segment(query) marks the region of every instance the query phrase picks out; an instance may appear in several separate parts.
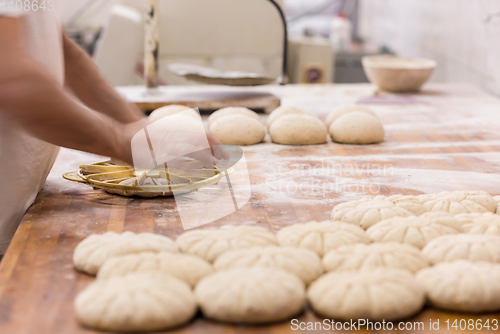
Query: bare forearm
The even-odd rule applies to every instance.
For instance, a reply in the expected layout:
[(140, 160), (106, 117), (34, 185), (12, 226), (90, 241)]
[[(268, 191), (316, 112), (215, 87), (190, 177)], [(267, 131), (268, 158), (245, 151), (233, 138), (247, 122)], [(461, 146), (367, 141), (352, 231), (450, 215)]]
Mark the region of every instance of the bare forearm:
[(107, 115), (123, 123), (128, 123), (140, 120), (143, 116), (137, 108), (123, 99), (117, 92), (104, 78), (99, 72), (92, 60), (83, 50), (66, 36), (64, 36), (64, 50), (65, 62), (66, 84), (81, 101), (90, 108)]
[(99, 114), (82, 106), (66, 93), (40, 69), (27, 61), (22, 64), (23, 70), (15, 72), (14, 76), (0, 84), (0, 109), (4, 115), (18, 123), (30, 134), (40, 139), (57, 145), (85, 151), (93, 153), (115, 157), (123, 160), (130, 161), (129, 142), (124, 125), (104, 115)]

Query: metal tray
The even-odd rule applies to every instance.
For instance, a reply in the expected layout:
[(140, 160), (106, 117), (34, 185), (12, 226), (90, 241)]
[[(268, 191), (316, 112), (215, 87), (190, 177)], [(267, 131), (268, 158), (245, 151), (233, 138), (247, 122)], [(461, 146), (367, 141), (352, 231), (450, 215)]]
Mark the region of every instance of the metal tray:
[[(81, 165), (78, 171), (64, 173), (63, 178), (70, 181), (82, 183), (92, 186), (96, 190), (104, 190), (109, 193), (128, 197), (132, 196), (149, 197), (172, 196), (198, 190), (198, 189), (212, 185), (217, 184), (223, 176), (231, 174), (234, 170), (230, 168), (226, 171), (222, 172), (218, 169), (197, 169), (195, 173), (189, 173), (189, 171), (179, 170), (171, 170), (137, 171), (131, 166), (126, 166), (116, 165), (110, 161), (105, 161), (89, 165)], [(130, 184), (119, 184), (128, 180)], [(143, 183), (139, 188), (138, 184), (139, 182)]]

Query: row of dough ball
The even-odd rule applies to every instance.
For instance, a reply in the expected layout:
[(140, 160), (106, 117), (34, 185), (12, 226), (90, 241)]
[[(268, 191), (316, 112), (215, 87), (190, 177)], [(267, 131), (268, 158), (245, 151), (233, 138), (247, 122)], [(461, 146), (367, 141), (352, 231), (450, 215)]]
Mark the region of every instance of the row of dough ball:
[[(383, 141), (385, 133), (382, 125), (373, 111), (363, 106), (355, 105), (338, 108), (327, 116), (326, 125), (317, 117), (311, 113), (297, 108), (284, 106), (278, 108), (270, 114), (265, 127), (262, 123), (258, 114), (249, 109), (241, 107), (230, 107), (221, 109), (213, 113), (208, 119), (208, 131), (226, 145), (252, 145), (264, 141), (267, 126), (272, 141), (279, 144), (292, 145), (312, 145), (325, 143), (328, 131), (335, 142), (350, 144), (369, 144)], [(199, 114), (185, 106), (172, 105), (156, 109), (149, 117), (151, 122), (182, 112), (185, 116), (199, 118)]]
[[(278, 108), (269, 115), (266, 126), (272, 141), (279, 144), (290, 145), (309, 145), (322, 144), (326, 142), (327, 133), (329, 132), (333, 141), (348, 144), (369, 144), (383, 141), (385, 134), (382, 124), (373, 112), (365, 107), (356, 105), (339, 108), (328, 115), (326, 125), (317, 117), (311, 113), (297, 108), (284, 106)], [(245, 108), (225, 108), (215, 112), (209, 118), (209, 131), (225, 144), (242, 145), (257, 144), (265, 138), (265, 129), (260, 122), (259, 115)]]
[(360, 200), (346, 202), (334, 207), (332, 214), (332, 219), (346, 222), (358, 225), (366, 230), (379, 221), (395, 217), (419, 216), (427, 212), (445, 212), (453, 215), (477, 213), (496, 213), (498, 198), (494, 198), (488, 193), (481, 191), (457, 191), (455, 192), (444, 192), (437, 194), (429, 194), (416, 196), (408, 195), (377, 196), (373, 198), (364, 198)]
[[(318, 277), (323, 271), (318, 255), (329, 249), (323, 260), (323, 268), (334, 271), (318, 279), (308, 290), (308, 299), (314, 310), (323, 315), (342, 319), (361, 317), (373, 319), (400, 319), (419, 311), (425, 300), (422, 288), (416, 283), (411, 274), (426, 265), (425, 259), (419, 258), (417, 249), (410, 246), (397, 244), (381, 244), (365, 245), (368, 241), (362, 229), (350, 224), (338, 222), (313, 223), (290, 226), (279, 231), (275, 240), (271, 232), (257, 227), (236, 227), (228, 226), (218, 230), (203, 230), (185, 233), (176, 242), (179, 249), (192, 255), (176, 254), (175, 243), (168, 238), (147, 234), (134, 235), (129, 232), (119, 235), (112, 233), (88, 238), (75, 249), (75, 268), (82, 270), (80, 254), (85, 250), (89, 260), (100, 262), (97, 258), (108, 257), (98, 274), (99, 280), (78, 296), (75, 304), (80, 320), (91, 327), (116, 330), (150, 330), (175, 326), (189, 321), (196, 311), (196, 303), (199, 303), (204, 315), (213, 319), (231, 322), (266, 322), (282, 320), (300, 312), (304, 305), (304, 285)], [(127, 315), (134, 314), (137, 308), (149, 309), (133, 317), (124, 317), (123, 311), (114, 302), (123, 302), (116, 294), (133, 301), (149, 287), (158, 291), (155, 301), (143, 301), (138, 304), (131, 303)], [(449, 302), (450, 293), (443, 295), (429, 284), (426, 288), (438, 296), (430, 302), (443, 308), (456, 309), (456, 301)], [(471, 311), (491, 310), (499, 305), (493, 301), (488, 302), (476, 296), (474, 307), (458, 305)], [(167, 281), (176, 288), (175, 292), (170, 288), (163, 291), (160, 285), (155, 284), (156, 274), (140, 272), (159, 271), (172, 276)], [(458, 268), (481, 267), (495, 273), (495, 264), (461, 264)], [(160, 249), (157, 254), (149, 252), (112, 258), (122, 252), (141, 252), (141, 242), (144, 250)], [(395, 290), (406, 296), (405, 303), (396, 303), (391, 299)], [(352, 287), (360, 296), (329, 297), (350, 291)], [(435, 275), (441, 275), (439, 269), (434, 276), (432, 271), (424, 276), (433, 281)], [(259, 294), (246, 294), (242, 289), (262, 292), (266, 298)], [(456, 284), (446, 285), (446, 290), (461, 289)], [(215, 260), (213, 268), (222, 271), (212, 274), (209, 263)], [(470, 278), (465, 270), (459, 273), (464, 281)], [(171, 310), (171, 305), (176, 305), (176, 310), (185, 310), (182, 315)], [(379, 297), (367, 304), (366, 297), (375, 295)], [(359, 302), (345, 305), (346, 301), (357, 297)], [(172, 304), (171, 295), (176, 295), (176, 302), (184, 305)], [(102, 306), (117, 311), (103, 313)], [(194, 298), (188, 288), (196, 285)], [(247, 269), (254, 265), (272, 268)], [(299, 248), (277, 248), (277, 244)], [(158, 246), (158, 239), (164, 239), (164, 245)], [(240, 300), (236, 296), (247, 296), (248, 300)], [(163, 303), (163, 308), (148, 310)], [(101, 239), (101, 245), (97, 247), (96, 239)], [(206, 262), (193, 254), (205, 257)], [(479, 275), (477, 270), (472, 270), (473, 275)], [(96, 300), (102, 304), (95, 308)], [(151, 237), (154, 242), (144, 242)], [(127, 245), (134, 245), (126, 251)]]

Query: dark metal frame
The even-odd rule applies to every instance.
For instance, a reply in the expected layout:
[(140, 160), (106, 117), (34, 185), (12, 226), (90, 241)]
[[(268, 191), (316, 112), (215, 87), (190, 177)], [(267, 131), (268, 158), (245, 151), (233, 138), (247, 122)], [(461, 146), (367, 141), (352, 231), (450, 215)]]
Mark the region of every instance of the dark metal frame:
[(284, 85), (288, 83), (287, 69), (288, 55), (288, 31), (287, 22), (284, 13), (281, 8), (275, 1), (276, 0), (267, 0), (272, 3), (278, 11), (282, 20), (283, 24), (284, 32), (283, 55), (283, 60), (282, 75), (280, 84)]

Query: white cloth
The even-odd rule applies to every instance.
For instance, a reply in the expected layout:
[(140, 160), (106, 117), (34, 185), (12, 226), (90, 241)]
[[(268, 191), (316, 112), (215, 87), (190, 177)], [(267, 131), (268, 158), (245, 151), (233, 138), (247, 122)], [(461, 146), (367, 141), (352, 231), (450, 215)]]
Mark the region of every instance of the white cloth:
[[(43, 185), (57, 155), (58, 147), (39, 140), (32, 137), (11, 122), (3, 118), (0, 113), (0, 255), (5, 252), (19, 224), (27, 209), (34, 201), (37, 194)], [(14, 11), (2, 8), (2, 1), (0, 0), (0, 16), (16, 17), (22, 21), (23, 39), (22, 44), (30, 56), (62, 85), (64, 81), (64, 71), (62, 41), (62, 32), (60, 27), (57, 1), (48, 1), (54, 3), (54, 10), (23, 11)]]

